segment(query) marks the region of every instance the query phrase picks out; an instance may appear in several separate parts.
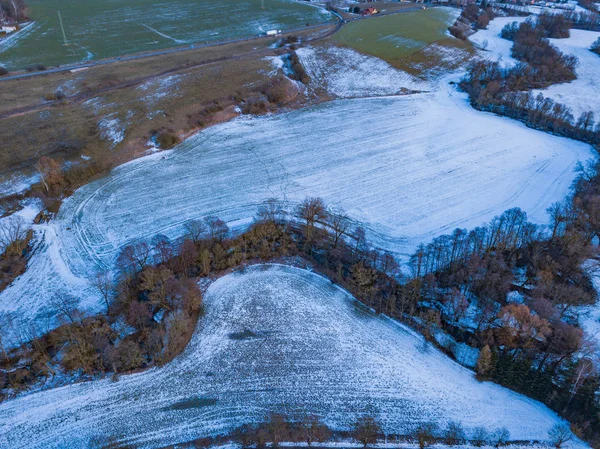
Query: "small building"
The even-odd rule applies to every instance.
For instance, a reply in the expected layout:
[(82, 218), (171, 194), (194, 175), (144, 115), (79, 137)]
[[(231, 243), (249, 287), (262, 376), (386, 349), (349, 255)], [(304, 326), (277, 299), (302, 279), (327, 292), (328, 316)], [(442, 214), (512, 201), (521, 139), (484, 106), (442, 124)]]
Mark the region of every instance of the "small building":
[(362, 10), (361, 14), (364, 16), (376, 14), (379, 12), (376, 8), (372, 7), (370, 7), (363, 10)]
[(17, 26), (15, 25), (2, 25), (1, 30), (1, 31), (6, 33), (8, 34), (17, 31)]

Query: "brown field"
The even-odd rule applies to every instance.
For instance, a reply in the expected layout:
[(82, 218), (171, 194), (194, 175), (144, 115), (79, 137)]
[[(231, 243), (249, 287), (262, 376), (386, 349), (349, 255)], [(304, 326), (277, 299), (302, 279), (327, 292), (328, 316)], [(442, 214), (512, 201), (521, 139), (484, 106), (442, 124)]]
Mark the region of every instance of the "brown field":
[[(240, 43), (221, 45), (160, 56), (93, 67), (76, 73), (58, 73), (23, 79), (0, 81), (0, 127), (4, 144), (0, 153), (0, 177), (18, 170), (30, 174), (36, 161), (45, 154), (61, 160), (82, 161), (81, 156), (90, 157), (108, 168), (138, 156), (147, 150), (146, 144), (153, 133), (165, 131), (182, 137), (210, 124), (232, 118), (235, 106), (260, 95), (269, 89), (274, 90), (283, 102), (296, 97), (297, 93), (290, 82), (276, 72), (267, 57), (285, 53), (283, 49), (271, 48), (277, 38), (263, 38)], [(123, 141), (115, 144), (106, 138), (106, 130), (101, 124), (103, 120), (119, 120), (126, 127)], [(331, 26), (324, 27), (304, 32), (302, 37), (314, 37), (330, 30)]]

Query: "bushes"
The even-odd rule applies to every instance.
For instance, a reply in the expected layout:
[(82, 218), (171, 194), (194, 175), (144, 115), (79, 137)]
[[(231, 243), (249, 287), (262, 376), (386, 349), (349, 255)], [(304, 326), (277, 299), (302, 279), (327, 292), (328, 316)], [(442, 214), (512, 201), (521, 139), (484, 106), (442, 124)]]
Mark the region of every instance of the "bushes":
[(291, 68), (291, 72), (289, 75), (290, 78), (300, 82), (306, 85), (310, 82), (310, 78), (302, 65), (298, 56), (296, 52), (292, 51), (288, 56)]
[(495, 14), (493, 8), (485, 5), (484, 1), (481, 8), (473, 3), (470, 4), (462, 10), (461, 15), (453, 25), (448, 28), (449, 32), (455, 37), (465, 41), (469, 34), (471, 34), (473, 30), (485, 29), (491, 20), (495, 18)]
[(172, 147), (180, 143), (179, 137), (171, 132), (165, 131), (160, 133), (156, 137), (156, 141), (161, 149), (167, 149)]

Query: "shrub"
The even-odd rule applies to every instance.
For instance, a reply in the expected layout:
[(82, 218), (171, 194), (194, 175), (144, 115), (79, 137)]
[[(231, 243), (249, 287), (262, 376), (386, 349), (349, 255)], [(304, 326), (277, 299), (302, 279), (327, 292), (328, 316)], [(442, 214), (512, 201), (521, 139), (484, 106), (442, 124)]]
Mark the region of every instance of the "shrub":
[(9, 72), (5, 67), (1, 67), (0, 65), (0, 76), (4, 76), (8, 74)]
[(162, 132), (157, 136), (156, 141), (159, 146), (163, 149), (167, 149), (179, 143), (180, 141), (179, 137), (174, 134), (167, 132)]

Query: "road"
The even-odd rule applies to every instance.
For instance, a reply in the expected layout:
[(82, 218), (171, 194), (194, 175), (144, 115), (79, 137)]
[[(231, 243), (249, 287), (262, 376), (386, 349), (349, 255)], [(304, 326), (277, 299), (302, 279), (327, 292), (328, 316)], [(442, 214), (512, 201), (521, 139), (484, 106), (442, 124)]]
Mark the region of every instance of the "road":
[[(254, 41), (258, 42), (268, 38), (268, 35), (258, 37), (249, 37), (212, 43), (186, 45), (147, 53), (141, 53), (90, 62), (62, 66), (38, 72), (21, 73), (7, 76), (0, 78), (0, 82), (9, 80), (22, 79), (54, 73), (58, 73), (84, 69), (121, 62), (131, 61), (206, 48), (238, 43)], [(65, 98), (59, 102), (79, 103), (104, 93), (134, 86), (168, 75), (181, 71), (204, 66), (220, 62), (243, 59), (253, 56), (266, 56), (278, 54), (276, 49), (266, 47), (261, 49), (232, 56), (206, 59), (193, 64), (187, 64), (170, 68), (157, 74), (141, 77), (120, 84), (76, 94)], [(338, 21), (333, 28), (319, 35), (305, 40), (299, 45), (311, 44), (329, 37), (335, 34), (347, 23), (359, 20), (363, 20), (384, 15), (398, 14), (420, 10), (423, 6), (417, 6), (379, 14), (375, 16), (359, 16), (350, 20), (345, 20), (335, 12)], [(58, 101), (32, 105), (6, 111), (0, 114), (0, 120), (28, 113), (42, 111), (54, 106)], [(326, 24), (315, 25), (286, 30), (284, 36), (319, 28), (323, 28)]]
[[(179, 46), (150, 52), (140, 53), (99, 60), (60, 66), (41, 71), (29, 72), (21, 72), (0, 77), (0, 82), (4, 81), (34, 77), (54, 73), (69, 72), (67, 71), (78, 70), (120, 62), (137, 60), (171, 54), (195, 50), (203, 48), (215, 47), (229, 44), (263, 40), (269, 36), (250, 36), (248, 37), (210, 43), (194, 43), (184, 46)], [(306, 43), (313, 42), (324, 38), (336, 33), (346, 23), (358, 20), (363, 20), (375, 17), (398, 14), (420, 10), (424, 8), (423, 6), (416, 6), (388, 12), (381, 12), (374, 16), (359, 16), (350, 20), (345, 20), (337, 13), (333, 12), (338, 20), (335, 28), (330, 32), (316, 38), (307, 40)], [(290, 35), (296, 33), (308, 31), (312, 29), (320, 28), (328, 24), (323, 23), (314, 25), (285, 30), (284, 35)]]

